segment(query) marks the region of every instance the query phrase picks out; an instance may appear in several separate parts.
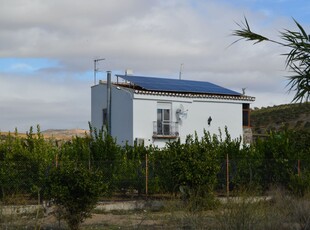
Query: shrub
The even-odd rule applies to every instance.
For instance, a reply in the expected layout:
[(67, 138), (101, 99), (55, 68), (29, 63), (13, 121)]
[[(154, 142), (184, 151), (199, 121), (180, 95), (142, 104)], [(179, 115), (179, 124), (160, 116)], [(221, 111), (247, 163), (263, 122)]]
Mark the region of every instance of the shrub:
[(116, 140), (102, 129), (97, 132), (97, 130), (92, 130), (90, 125), (90, 130), (91, 138), (90, 136), (88, 147), (90, 151), (91, 165), (95, 168), (99, 170), (103, 173), (104, 179), (103, 177), (104, 182), (108, 187), (108, 193), (112, 195), (112, 192), (116, 190), (117, 184), (117, 173), (120, 167), (119, 163), (121, 158), (122, 149), (121, 146), (117, 145)]
[(102, 182), (102, 174), (96, 171), (92, 171), (87, 169), (81, 165), (78, 165), (71, 162), (66, 162), (57, 168), (53, 168), (50, 172), (47, 180), (45, 192), (46, 198), (51, 199), (57, 206), (59, 212), (57, 214), (66, 221), (70, 229), (74, 230), (79, 229), (79, 225), (88, 217), (91, 215), (91, 210), (95, 207), (100, 195), (104, 192), (105, 188), (104, 184)]
[(232, 200), (228, 199), (226, 204), (223, 204), (215, 215), (215, 219), (217, 224), (217, 229), (237, 230), (258, 229), (263, 229), (261, 226), (264, 219), (264, 215), (265, 211), (263, 202), (255, 200), (255, 197), (249, 196), (246, 194), (238, 194), (241, 195), (238, 200)]
[(296, 195), (302, 197), (310, 191), (310, 176), (309, 172), (305, 172), (301, 175), (297, 175), (295, 174), (290, 176), (290, 179), (289, 188), (295, 196)]
[(18, 136), (18, 133), (16, 129), (14, 135), (9, 134), (3, 142), (0, 142), (0, 194), (0, 198), (4, 198), (9, 195), (26, 193), (34, 195), (40, 195), (45, 178), (46, 171), (51, 165), (57, 150), (53, 144), (49, 141), (45, 140), (40, 131), (40, 127), (37, 125), (37, 133), (33, 134), (33, 128), (31, 127), (25, 138)]
[[(219, 171), (219, 164), (217, 154), (212, 145), (211, 137), (206, 133), (206, 137), (199, 142), (197, 135), (196, 137), (188, 136), (185, 144), (182, 144), (178, 141), (169, 143), (165, 149), (154, 154), (158, 154), (155, 158), (158, 162), (157, 175), (159, 175), (160, 181), (159, 182), (166, 191), (175, 192), (181, 191), (182, 198), (187, 201), (192, 200), (192, 204), (197, 204), (202, 202), (196, 202), (199, 200), (201, 201), (208, 197), (214, 197), (212, 196), (217, 180), (217, 175)], [(197, 208), (195, 205), (192, 208)]]

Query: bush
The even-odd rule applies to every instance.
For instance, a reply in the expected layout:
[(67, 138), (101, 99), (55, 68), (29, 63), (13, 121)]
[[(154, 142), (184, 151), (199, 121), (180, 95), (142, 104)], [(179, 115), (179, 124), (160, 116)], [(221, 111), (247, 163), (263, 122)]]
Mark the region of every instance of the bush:
[(52, 163), (57, 151), (56, 147), (49, 141), (45, 140), (40, 131), (40, 127), (37, 125), (37, 134), (33, 134), (33, 128), (31, 127), (25, 138), (18, 136), (18, 133), (16, 129), (14, 135), (9, 134), (5, 140), (0, 142), (0, 198), (4, 199), (10, 195), (19, 194), (24, 194), (41, 195), (46, 172)]
[(119, 163), (121, 159), (122, 147), (116, 144), (116, 140), (111, 136), (102, 130), (97, 131), (92, 129), (90, 125), (90, 133), (91, 135), (89, 139), (89, 143), (87, 144), (87, 148), (89, 148), (90, 154), (91, 167), (93, 167), (99, 170), (103, 173), (104, 178), (103, 179), (105, 184), (107, 185), (108, 193), (111, 194), (116, 190), (117, 184), (117, 174), (120, 167)]
[(114, 163), (118, 164), (117, 169), (114, 174), (115, 182), (114, 181), (115, 186), (115, 190), (118, 190), (124, 193), (130, 191), (137, 191), (139, 196), (144, 192), (145, 194), (145, 181), (146, 173), (145, 175), (146, 167), (145, 163), (148, 152), (147, 148), (142, 145), (135, 145), (133, 146), (126, 145), (122, 150), (120, 159)]
[(60, 167), (52, 169), (49, 174), (46, 185), (45, 193), (46, 197), (54, 202), (57, 206), (59, 212), (57, 214), (65, 220), (70, 228), (74, 230), (79, 229), (79, 225), (88, 217), (91, 215), (91, 211), (95, 206), (98, 201), (100, 195), (104, 192), (105, 188), (104, 184), (102, 182), (102, 174), (96, 171), (92, 171), (87, 169), (81, 165), (70, 162), (65, 162)]
[(188, 136), (185, 144), (181, 144), (180, 141), (169, 143), (165, 149), (161, 151), (155, 152), (155, 154), (159, 154), (154, 158), (159, 161), (157, 163), (158, 167), (156, 172), (160, 179), (159, 184), (167, 191), (176, 193), (180, 190), (182, 198), (186, 201), (194, 198), (196, 204), (197, 199), (210, 197), (213, 198), (213, 193), (217, 180), (217, 176), (220, 167), (218, 160), (217, 153), (212, 146), (210, 139), (211, 138), (206, 132), (206, 137), (199, 142), (197, 135), (195, 138)]
[(289, 188), (295, 196), (296, 195), (302, 197), (310, 191), (310, 176), (309, 172), (305, 172), (301, 175), (297, 175), (295, 174), (290, 176), (290, 179)]
[(232, 198), (227, 198), (226, 200), (222, 200), (222, 203), (219, 207), (215, 212), (215, 220), (218, 226), (214, 229), (240, 230), (255, 229), (267, 229), (268, 221), (266, 221), (266, 214), (268, 210), (268, 201), (265, 199), (260, 199), (263, 197), (256, 197), (252, 190), (240, 190), (235, 193), (236, 196)]

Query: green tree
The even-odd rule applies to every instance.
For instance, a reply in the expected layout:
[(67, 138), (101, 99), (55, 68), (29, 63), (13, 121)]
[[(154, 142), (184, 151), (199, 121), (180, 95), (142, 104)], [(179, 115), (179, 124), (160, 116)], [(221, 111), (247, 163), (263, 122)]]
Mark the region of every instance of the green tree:
[(74, 230), (79, 229), (80, 224), (87, 218), (91, 216), (91, 212), (98, 201), (100, 195), (104, 192), (106, 188), (104, 183), (102, 183), (102, 173), (99, 171), (88, 170), (83, 164), (78, 164), (72, 161), (62, 162), (62, 163), (58, 168), (54, 168), (50, 171), (47, 179), (45, 191), (46, 198), (51, 199), (58, 207), (58, 213), (54, 213), (62, 217), (67, 223), (70, 229)]
[(255, 145), (255, 149), (257, 153), (257, 155), (262, 154), (263, 159), (261, 165), (257, 167), (257, 171), (261, 172), (262, 180), (262, 187), (264, 190), (268, 189), (270, 185), (281, 185), (287, 187), (289, 180), (290, 175), (293, 173), (294, 163), (292, 159), (294, 156), (294, 152), (291, 141), (289, 137), (289, 133), (285, 132), (270, 132), (268, 138), (264, 140), (258, 140)]
[(310, 37), (305, 31), (303, 27), (295, 20), (294, 21), (297, 27), (298, 27), (298, 31), (294, 31), (286, 29), (282, 32), (280, 32), (280, 37), (281, 41), (273, 40), (252, 31), (250, 27), (246, 18), (245, 17), (245, 21), (240, 24), (236, 24), (241, 28), (234, 31), (232, 35), (242, 37), (233, 43), (244, 39), (248, 41), (254, 41), (254, 45), (255, 44), (265, 41), (271, 42), (282, 46), (290, 49), (290, 52), (284, 54), (286, 57), (286, 68), (295, 74), (289, 77), (289, 81), (287, 85), (289, 86), (289, 91), (296, 91), (293, 102), (301, 101), (308, 101), (310, 97)]
[(1, 142), (0, 151), (0, 162), (1, 166), (0, 173), (0, 186), (1, 190), (0, 197), (4, 198), (8, 195), (21, 194), (25, 193), (42, 196), (42, 188), (44, 184), (46, 171), (52, 163), (57, 150), (51, 141), (45, 140), (40, 131), (40, 127), (37, 125), (37, 134), (33, 134), (33, 128), (31, 127), (25, 138), (18, 136), (18, 133), (16, 129), (14, 135), (9, 134), (5, 140)]
[(108, 186), (108, 191), (110, 194), (115, 190), (117, 181), (116, 176), (118, 170), (120, 166), (119, 164), (121, 157), (121, 146), (119, 146), (114, 138), (102, 129), (98, 131), (90, 126), (90, 141), (89, 146), (90, 150), (91, 160), (92, 167), (94, 167), (102, 172), (104, 176), (104, 181)]
[(213, 194), (217, 179), (217, 175), (220, 169), (220, 165), (218, 159), (218, 151), (211, 146), (214, 144), (209, 133), (205, 133), (205, 137), (199, 140), (197, 135), (193, 136), (188, 136), (184, 144), (179, 141), (173, 142), (169, 142), (166, 147), (166, 148), (160, 151), (155, 151), (155, 161), (157, 168), (155, 168), (155, 172), (158, 176), (159, 180), (159, 185), (164, 192), (181, 192), (181, 196), (185, 201), (189, 201), (193, 210), (206, 207), (210, 207), (210, 205), (214, 205)]
[(125, 192), (128, 190), (133, 190), (133, 189), (137, 190), (140, 196), (144, 191), (145, 185), (145, 164), (146, 156), (148, 152), (147, 148), (143, 145), (135, 145), (133, 146), (126, 145), (121, 152), (122, 156), (118, 160), (113, 163), (119, 165), (116, 169), (114, 177), (116, 184), (116, 189), (121, 190), (119, 191)]

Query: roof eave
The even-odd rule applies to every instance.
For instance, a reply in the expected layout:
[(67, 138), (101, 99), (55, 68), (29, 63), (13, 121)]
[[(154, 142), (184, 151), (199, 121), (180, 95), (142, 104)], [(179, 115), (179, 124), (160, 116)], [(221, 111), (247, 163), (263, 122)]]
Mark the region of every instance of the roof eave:
[(240, 96), (232, 95), (225, 95), (215, 94), (197, 93), (183, 92), (185, 93), (177, 92), (171, 92), (157, 91), (139, 90), (135, 90), (134, 93), (137, 94), (147, 95), (164, 96), (182, 97), (189, 98), (193, 98), (212, 99), (217, 99), (232, 100), (247, 101), (251, 101), (251, 102), (255, 101), (255, 97), (244, 95), (238, 95)]

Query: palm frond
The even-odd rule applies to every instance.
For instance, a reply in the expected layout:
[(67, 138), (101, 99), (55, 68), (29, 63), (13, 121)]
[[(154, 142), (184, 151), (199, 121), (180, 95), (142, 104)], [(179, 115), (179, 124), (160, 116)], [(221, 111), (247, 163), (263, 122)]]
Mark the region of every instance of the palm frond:
[(295, 74), (289, 77), (289, 81), (287, 85), (289, 88), (289, 92), (294, 91), (295, 95), (292, 102), (303, 101), (308, 101), (310, 98), (310, 37), (299, 23), (294, 19), (293, 19), (298, 29), (298, 31), (287, 30), (287, 29), (280, 33), (280, 37), (283, 41), (277, 41), (269, 39), (266, 37), (256, 33), (252, 32), (246, 17), (244, 17), (245, 21), (240, 24), (236, 23), (240, 29), (233, 31), (232, 35), (240, 37), (240, 39), (236, 40), (233, 44), (243, 39), (247, 41), (254, 41), (254, 44), (259, 43), (263, 41), (267, 41), (278, 44), (285, 47), (290, 48), (289, 52), (284, 54), (286, 57), (285, 63), (286, 67), (289, 71)]
[(295, 75), (291, 76), (289, 76), (289, 81), (287, 85), (289, 88), (289, 92), (294, 91), (295, 91), (295, 95), (292, 101), (294, 102), (303, 101), (308, 101), (310, 97), (310, 66), (308, 66), (304, 68), (302, 68), (294, 63), (291, 63), (290, 68), (291, 71), (295, 73)]
[(293, 18), (294, 21), (297, 26), (301, 32), (305, 40), (309, 40), (310, 38), (309, 37), (301, 25)]
[(256, 33), (252, 32), (247, 20), (246, 17), (244, 17), (245, 21), (240, 23), (235, 23), (241, 28), (238, 30), (234, 30), (232, 34), (234, 36), (242, 37), (240, 39), (236, 40), (233, 44), (243, 39), (244, 39), (247, 41), (254, 41), (254, 44), (264, 41), (269, 40), (268, 38)]

